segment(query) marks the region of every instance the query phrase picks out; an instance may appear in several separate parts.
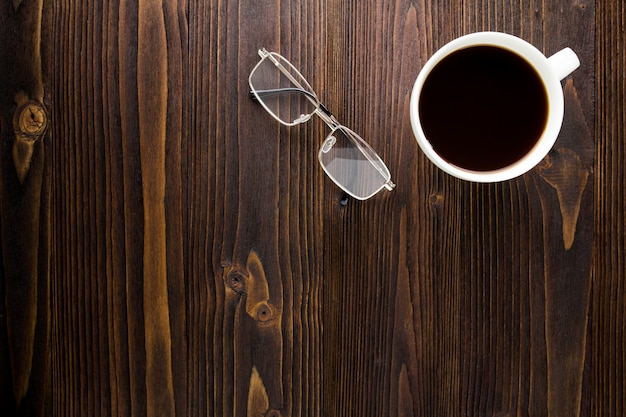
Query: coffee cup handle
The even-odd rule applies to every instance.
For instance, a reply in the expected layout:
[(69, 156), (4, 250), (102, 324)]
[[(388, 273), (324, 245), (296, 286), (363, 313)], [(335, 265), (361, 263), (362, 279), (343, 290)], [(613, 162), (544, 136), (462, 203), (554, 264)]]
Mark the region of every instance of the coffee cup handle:
[(580, 62), (575, 52), (571, 49), (567, 47), (556, 53), (548, 58), (548, 61), (556, 74), (561, 81), (580, 66)]

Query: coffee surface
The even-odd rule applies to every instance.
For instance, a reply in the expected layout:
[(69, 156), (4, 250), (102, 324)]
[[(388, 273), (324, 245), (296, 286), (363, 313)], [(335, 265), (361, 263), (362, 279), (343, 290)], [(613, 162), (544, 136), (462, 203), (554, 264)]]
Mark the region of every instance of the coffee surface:
[(426, 78), (419, 100), (419, 116), (423, 131), (436, 152), (445, 160), (462, 168), (478, 171), (488, 171), (502, 168), (512, 164), (528, 153), (538, 141), (545, 127), (548, 116), (547, 94), (543, 82), (532, 66), (525, 60), (511, 51), (493, 46), (475, 46), (453, 52), (438, 63)]

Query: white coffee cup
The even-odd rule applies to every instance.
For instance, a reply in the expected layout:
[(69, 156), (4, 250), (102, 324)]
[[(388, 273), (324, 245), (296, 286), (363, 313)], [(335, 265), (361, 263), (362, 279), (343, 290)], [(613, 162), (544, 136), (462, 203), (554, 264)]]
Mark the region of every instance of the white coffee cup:
[[(475, 182), (496, 182), (514, 178), (527, 172), (539, 163), (548, 153), (555, 143), (562, 124), (564, 101), (561, 80), (566, 77), (580, 65), (579, 59), (570, 48), (565, 48), (548, 58), (531, 44), (517, 37), (499, 32), (477, 32), (456, 39), (445, 45), (430, 58), (421, 70), (413, 87), (410, 103), (410, 115), (413, 130), (419, 145), (428, 158), (437, 166), (449, 174), (462, 179)], [(424, 131), (420, 117), (420, 97), (424, 84), (432, 70), (446, 57), (456, 51), (476, 46), (496, 46), (514, 53), (531, 65), (543, 83), (547, 98), (547, 121), (541, 134), (530, 151), (511, 164), (494, 170), (474, 170), (461, 167), (447, 161), (436, 152)]]

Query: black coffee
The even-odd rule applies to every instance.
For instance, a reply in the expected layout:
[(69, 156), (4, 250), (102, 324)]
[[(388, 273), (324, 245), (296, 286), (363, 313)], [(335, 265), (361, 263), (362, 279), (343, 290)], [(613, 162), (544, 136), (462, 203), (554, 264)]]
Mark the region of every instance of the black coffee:
[(530, 151), (537, 142), (546, 125), (548, 113), (547, 94), (543, 83), (533, 67), (524, 59), (508, 50), (492, 46), (475, 46), (453, 52), (437, 64), (425, 80), (419, 100), (419, 115), (423, 131), (436, 152), (444, 159), (458, 167), (479, 171), (488, 171), (505, 167), (518, 160)]

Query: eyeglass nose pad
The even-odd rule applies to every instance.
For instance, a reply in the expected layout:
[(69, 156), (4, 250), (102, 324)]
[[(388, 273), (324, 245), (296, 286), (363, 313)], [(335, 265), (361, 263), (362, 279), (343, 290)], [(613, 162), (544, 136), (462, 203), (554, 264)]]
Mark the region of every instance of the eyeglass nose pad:
[(328, 153), (332, 148), (336, 142), (336, 137), (332, 135), (329, 135), (324, 142), (321, 149), (323, 153)]
[(295, 119), (292, 123), (297, 124), (307, 122), (310, 117), (310, 115), (306, 114), (301, 114), (300, 116)]

